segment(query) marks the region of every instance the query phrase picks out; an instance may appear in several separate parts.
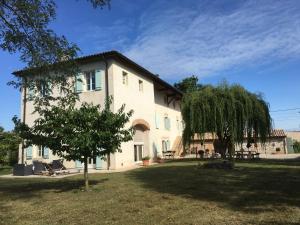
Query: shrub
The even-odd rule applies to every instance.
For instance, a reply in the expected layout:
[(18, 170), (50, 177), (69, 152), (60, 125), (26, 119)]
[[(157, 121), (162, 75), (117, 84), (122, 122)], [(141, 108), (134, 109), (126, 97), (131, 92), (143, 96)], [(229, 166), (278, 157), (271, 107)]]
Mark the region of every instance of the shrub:
[(148, 156), (146, 156), (141, 159), (143, 160), (150, 160), (150, 157)]
[(202, 168), (209, 169), (233, 169), (234, 167), (234, 162), (233, 162), (226, 160), (224, 161), (220, 161), (208, 162), (201, 165)]

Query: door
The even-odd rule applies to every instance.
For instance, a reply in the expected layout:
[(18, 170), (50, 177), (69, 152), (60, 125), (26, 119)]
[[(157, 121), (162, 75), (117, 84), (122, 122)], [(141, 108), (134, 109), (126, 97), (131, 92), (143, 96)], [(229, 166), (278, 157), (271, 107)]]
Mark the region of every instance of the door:
[(96, 157), (94, 158), (88, 158), (88, 168), (91, 169), (96, 168)]
[(141, 144), (138, 144), (134, 145), (134, 160), (135, 162), (139, 162), (142, 161), (143, 154), (143, 150), (144, 146)]

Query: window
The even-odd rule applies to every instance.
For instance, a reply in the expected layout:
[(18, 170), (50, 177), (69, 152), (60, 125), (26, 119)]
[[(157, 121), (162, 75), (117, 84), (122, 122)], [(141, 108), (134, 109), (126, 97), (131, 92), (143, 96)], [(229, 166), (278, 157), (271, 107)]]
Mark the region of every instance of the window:
[(85, 73), (86, 81), (86, 90), (88, 91), (97, 89), (96, 88), (96, 84), (95, 73), (94, 71), (90, 71)]
[(170, 150), (170, 141), (168, 140), (162, 140), (162, 151), (165, 152)]
[(159, 129), (159, 121), (160, 123), (159, 119), (159, 116), (155, 111), (155, 123), (156, 129)]
[(169, 116), (165, 116), (164, 119), (164, 125), (166, 130), (170, 130), (171, 126), (170, 122), (170, 118), (167, 117)]
[(44, 158), (44, 159), (48, 159), (49, 157), (49, 148), (45, 146), (40, 146), (38, 152), (38, 156)]
[(49, 81), (41, 81), (40, 84), (40, 96), (43, 97), (47, 96), (51, 93), (50, 92), (51, 85)]
[(32, 146), (28, 146), (26, 149), (26, 160), (31, 160), (32, 158)]
[(123, 70), (122, 77), (122, 82), (124, 85), (128, 85), (128, 73), (127, 73), (124, 71)]
[(135, 162), (142, 161), (143, 153), (143, 145), (134, 145), (134, 160)]
[(143, 89), (143, 81), (141, 80), (139, 80), (139, 91), (141, 91), (142, 93)]

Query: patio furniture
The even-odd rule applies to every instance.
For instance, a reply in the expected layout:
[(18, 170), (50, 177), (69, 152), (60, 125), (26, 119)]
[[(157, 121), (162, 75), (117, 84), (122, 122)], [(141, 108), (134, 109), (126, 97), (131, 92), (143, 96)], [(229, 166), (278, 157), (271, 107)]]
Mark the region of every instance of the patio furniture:
[(70, 173), (70, 171), (66, 169), (66, 168), (63, 164), (61, 160), (53, 160), (51, 168), (52, 168), (53, 173), (57, 175), (60, 174)]
[(51, 174), (49, 172), (49, 170), (45, 164), (46, 163), (42, 163), (41, 161), (34, 160), (33, 163), (33, 174), (36, 175), (47, 175)]
[(33, 166), (31, 165), (19, 164), (15, 164), (13, 168), (13, 176), (28, 176), (33, 174)]
[(162, 152), (165, 159), (167, 156), (170, 160), (171, 156), (174, 160), (175, 151), (169, 150), (165, 151)]
[(252, 153), (251, 158), (252, 159), (260, 159), (260, 153), (256, 152), (254, 153)]

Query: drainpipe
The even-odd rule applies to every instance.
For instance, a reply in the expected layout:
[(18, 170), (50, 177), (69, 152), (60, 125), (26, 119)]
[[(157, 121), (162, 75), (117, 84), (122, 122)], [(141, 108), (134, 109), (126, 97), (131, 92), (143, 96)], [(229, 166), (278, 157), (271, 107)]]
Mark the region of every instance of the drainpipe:
[[(104, 61), (105, 65), (105, 99), (107, 100), (109, 97), (109, 89), (108, 74), (108, 63), (103, 53), (102, 56), (102, 57)], [(110, 154), (108, 154), (107, 157), (107, 170), (111, 169), (110, 168)]]
[[(22, 78), (24, 79), (23, 92), (24, 96), (23, 97), (23, 105), (22, 118), (22, 122), (25, 123), (26, 115), (26, 111), (27, 95), (27, 81), (26, 77)], [(21, 164), (24, 164), (24, 151), (25, 143), (24, 139), (22, 139), (21, 148)]]

